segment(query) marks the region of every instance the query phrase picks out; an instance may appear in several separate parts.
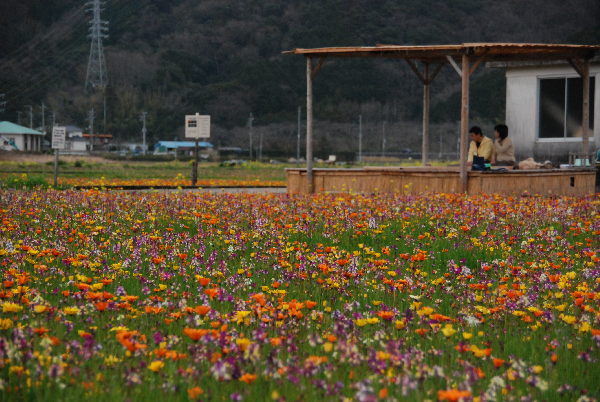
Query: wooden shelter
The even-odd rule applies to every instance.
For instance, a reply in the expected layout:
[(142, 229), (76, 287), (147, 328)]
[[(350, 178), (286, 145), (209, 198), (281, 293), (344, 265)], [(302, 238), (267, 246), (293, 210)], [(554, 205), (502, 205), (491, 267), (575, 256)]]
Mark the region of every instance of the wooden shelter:
[[(583, 79), (582, 154), (588, 155), (589, 87), (589, 73), (590, 59), (600, 52), (600, 46), (547, 44), (481, 43), (466, 43), (459, 45), (412, 46), (380, 45), (372, 47), (341, 47), (306, 49), (299, 48), (283, 53), (303, 55), (306, 59), (307, 67), (307, 180), (307, 193), (314, 193), (313, 169), (312, 164), (313, 100), (312, 87), (315, 76), (327, 58), (379, 58), (404, 59), (424, 85), (423, 108), (422, 164), (427, 166), (429, 123), (429, 86), (444, 65), (449, 64), (454, 68), (462, 80), (461, 118), (460, 165), (460, 192), (468, 192), (467, 154), (468, 148), (469, 90), (469, 77), (482, 62), (545, 61), (567, 61)], [(317, 63), (313, 66), (313, 59), (318, 59)]]

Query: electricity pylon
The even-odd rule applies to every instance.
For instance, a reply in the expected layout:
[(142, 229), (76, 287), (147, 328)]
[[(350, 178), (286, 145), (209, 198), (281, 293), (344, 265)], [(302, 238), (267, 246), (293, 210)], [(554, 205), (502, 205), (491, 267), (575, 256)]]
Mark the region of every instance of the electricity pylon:
[(105, 88), (108, 83), (107, 71), (102, 43), (102, 39), (107, 38), (108, 24), (110, 22), (101, 20), (100, 15), (104, 3), (99, 0), (90, 0), (87, 4), (90, 8), (86, 9), (86, 12), (93, 11), (93, 19), (89, 21), (90, 27), (91, 48), (90, 51), (85, 87), (86, 93), (90, 88), (97, 88), (95, 87)]

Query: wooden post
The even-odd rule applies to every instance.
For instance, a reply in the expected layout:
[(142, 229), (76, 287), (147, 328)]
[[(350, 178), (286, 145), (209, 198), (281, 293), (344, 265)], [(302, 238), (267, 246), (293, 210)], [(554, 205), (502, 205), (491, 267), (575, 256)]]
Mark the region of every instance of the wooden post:
[(460, 173), (461, 193), (466, 193), (468, 186), (467, 155), (468, 151), (468, 133), (469, 103), (469, 77), (470, 73), (469, 64), (469, 58), (467, 54), (463, 54), (462, 61), (462, 88), (461, 111), (461, 132), (460, 155)]
[[(195, 148), (194, 153), (195, 157), (193, 165), (192, 178), (192, 186), (196, 186), (197, 181), (198, 165), (198, 138), (196, 138), (195, 141)], [(196, 123), (199, 124), (199, 123), (200, 122)]]
[(312, 83), (313, 79), (312, 62), (311, 57), (307, 57), (307, 133), (306, 142), (307, 176), (307, 193), (309, 194), (313, 193), (313, 152), (312, 145), (313, 123), (313, 102)]
[(424, 87), (423, 110), (423, 122), (422, 145), (422, 165), (427, 167), (428, 161), (428, 146), (429, 124), (429, 86), (430, 82), (429, 71), (429, 64), (425, 62), (424, 67)]
[(59, 151), (58, 149), (54, 149), (55, 153), (54, 170), (54, 177), (53, 175), (54, 181), (54, 189), (57, 189), (57, 181), (58, 167), (59, 155)]
[(582, 151), (584, 159), (587, 161), (589, 150), (589, 142), (588, 138), (589, 124), (589, 103), (590, 81), (589, 71), (590, 63), (589, 59), (585, 59), (583, 64), (583, 68), (581, 72), (582, 77), (583, 81), (583, 102), (582, 125)]

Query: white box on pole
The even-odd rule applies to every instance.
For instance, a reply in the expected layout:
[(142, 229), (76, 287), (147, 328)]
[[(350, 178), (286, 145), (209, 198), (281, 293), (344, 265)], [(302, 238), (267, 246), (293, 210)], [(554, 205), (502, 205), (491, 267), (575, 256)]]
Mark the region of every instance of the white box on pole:
[(52, 149), (64, 149), (65, 147), (66, 135), (66, 127), (62, 127), (54, 126), (52, 132)]
[(185, 130), (185, 138), (210, 138), (210, 115), (200, 115), (197, 113), (194, 115), (186, 115)]

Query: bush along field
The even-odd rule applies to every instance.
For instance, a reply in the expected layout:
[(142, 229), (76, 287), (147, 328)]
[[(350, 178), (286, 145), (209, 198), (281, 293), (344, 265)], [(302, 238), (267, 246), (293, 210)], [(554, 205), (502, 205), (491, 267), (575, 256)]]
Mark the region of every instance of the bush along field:
[(155, 194), (37, 189), (0, 191), (0, 400), (160, 400), (251, 401), (377, 400), (458, 401), (598, 400), (600, 389), (600, 372), (597, 368), (600, 343), (599, 201), (594, 198), (564, 198), (434, 195), (320, 195), (310, 196), (188, 193)]

